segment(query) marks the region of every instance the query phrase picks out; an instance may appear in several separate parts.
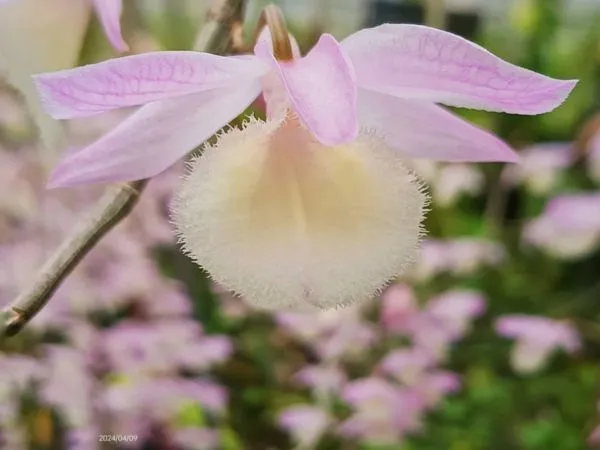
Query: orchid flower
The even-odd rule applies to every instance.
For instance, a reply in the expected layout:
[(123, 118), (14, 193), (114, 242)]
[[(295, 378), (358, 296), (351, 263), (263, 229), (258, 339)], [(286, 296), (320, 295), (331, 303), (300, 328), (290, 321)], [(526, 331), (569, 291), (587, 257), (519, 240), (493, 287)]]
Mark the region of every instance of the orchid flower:
[(317, 407), (306, 405), (296, 405), (287, 408), (280, 413), (278, 420), (280, 426), (288, 431), (297, 443), (299, 448), (314, 448), (323, 435), (327, 432), (327, 428), (331, 425), (332, 420), (328, 413)]
[(139, 110), (106, 135), (80, 151), (69, 152), (49, 180), (51, 187), (149, 178), (165, 170), (245, 110), (262, 92), (267, 108), (267, 121), (249, 119), (242, 129), (228, 129), (194, 161), (189, 174), (175, 200), (174, 221), (186, 250), (218, 282), (258, 306), (270, 308), (288, 307), (329, 308), (371, 298), (400, 273), (415, 258), (427, 197), (413, 172), (407, 168), (411, 157), (450, 161), (516, 161), (516, 155), (503, 141), (455, 116), (434, 103), (512, 113), (537, 114), (552, 110), (564, 101), (577, 82), (555, 80), (505, 62), (480, 47), (450, 33), (416, 25), (385, 25), (357, 32), (340, 43), (325, 33), (304, 58), (285, 32), (262, 30), (252, 55), (222, 57), (200, 52), (159, 52), (130, 56), (78, 68), (34, 77), (47, 111), (56, 119), (85, 117), (120, 108), (143, 105)]
[(587, 192), (586, 191), (559, 195), (549, 201), (541, 215), (528, 222), (523, 231), (523, 238), (524, 242), (540, 249), (552, 256), (560, 259), (573, 260), (584, 257), (594, 252), (600, 243), (600, 217), (597, 213), (600, 208), (600, 193), (595, 191)]
[(567, 323), (543, 317), (523, 315), (507, 315), (499, 318), (496, 322), (495, 327), (498, 334), (505, 337), (517, 340), (511, 352), (511, 364), (514, 370), (524, 374), (531, 373), (543, 368), (554, 350), (559, 348), (570, 354), (577, 352), (581, 347), (581, 339), (576, 329)]

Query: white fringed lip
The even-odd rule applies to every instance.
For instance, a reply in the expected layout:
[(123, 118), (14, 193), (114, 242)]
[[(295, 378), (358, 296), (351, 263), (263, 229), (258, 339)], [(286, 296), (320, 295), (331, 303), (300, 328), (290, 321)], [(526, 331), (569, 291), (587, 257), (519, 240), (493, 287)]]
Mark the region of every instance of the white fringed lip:
[(364, 132), (352, 143), (327, 148), (314, 140), (292, 114), (284, 120), (260, 121), (252, 118), (240, 129), (231, 129), (220, 135), (216, 144), (206, 146), (202, 154), (191, 163), (191, 169), (174, 200), (173, 219), (185, 251), (219, 283), (238, 294), (254, 306), (267, 309), (319, 310), (329, 309), (370, 299), (401, 273), (414, 258), (422, 232), (421, 225), (428, 198), (417, 178), (404, 164), (400, 155), (370, 133)]

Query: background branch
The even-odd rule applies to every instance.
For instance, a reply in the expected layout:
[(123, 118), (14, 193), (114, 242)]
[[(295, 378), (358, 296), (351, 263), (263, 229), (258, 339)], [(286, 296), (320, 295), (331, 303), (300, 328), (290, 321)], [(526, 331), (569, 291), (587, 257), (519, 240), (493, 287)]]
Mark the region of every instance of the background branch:
[[(94, 246), (115, 226), (129, 214), (137, 202), (146, 185), (148, 179), (122, 184), (110, 188), (92, 209), (90, 213), (76, 226), (72, 233), (41, 268), (30, 287), (0, 312), (0, 340), (16, 334), (44, 307), (63, 281)], [(225, 55), (230, 49), (232, 44), (233, 31), (240, 27), (245, 0), (217, 0), (207, 14), (207, 21), (197, 39), (195, 46), (195, 50)]]

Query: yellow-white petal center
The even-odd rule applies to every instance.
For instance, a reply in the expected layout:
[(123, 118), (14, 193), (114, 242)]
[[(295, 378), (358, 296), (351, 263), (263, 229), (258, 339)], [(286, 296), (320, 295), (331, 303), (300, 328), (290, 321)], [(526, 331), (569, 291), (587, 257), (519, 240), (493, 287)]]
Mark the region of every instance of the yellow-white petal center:
[(285, 121), (249, 121), (243, 130), (233, 129), (221, 136), (215, 145), (206, 147), (202, 155), (193, 162), (192, 169), (175, 201), (174, 219), (186, 251), (216, 280), (258, 306), (269, 308), (320, 309), (369, 299), (389, 281), (398, 275), (413, 258), (418, 242), (426, 197), (413, 174), (406, 169), (399, 155), (374, 136), (363, 132), (355, 142), (334, 147), (325, 147), (315, 141), (293, 116)]

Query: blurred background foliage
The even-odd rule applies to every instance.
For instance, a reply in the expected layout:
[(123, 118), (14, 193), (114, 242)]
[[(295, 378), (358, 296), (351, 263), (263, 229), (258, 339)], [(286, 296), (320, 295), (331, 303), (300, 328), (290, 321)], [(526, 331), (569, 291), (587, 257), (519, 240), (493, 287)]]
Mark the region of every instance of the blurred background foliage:
[[(429, 300), (443, 293), (467, 290), (485, 300), (485, 312), (471, 315), (472, 326), (457, 339), (449, 339), (435, 365), (460, 377), (460, 389), (446, 389), (432, 407), (418, 413), (418, 427), (399, 431), (395, 439), (378, 443), (376, 426), (390, 409), (376, 397), (361, 418), (376, 431), (353, 438), (337, 430), (359, 407), (347, 398), (346, 381), (381, 376), (381, 361), (396, 350), (421, 346), (410, 332), (395, 332), (386, 320), (385, 303), (374, 302), (352, 319), (305, 320), (295, 327), (287, 317), (254, 312), (216, 287), (179, 250), (171, 239), (156, 236), (156, 229), (140, 231), (150, 216), (167, 226), (166, 205), (179, 171), (147, 193), (151, 199), (119, 229), (115, 245), (135, 241), (144, 255), (113, 260), (117, 271), (149, 263), (158, 270), (149, 274), (132, 270), (120, 287), (96, 299), (106, 280), (90, 288), (89, 274), (84, 274), (85, 303), (77, 286), (67, 286), (54, 301), (70, 304), (3, 345), (0, 354), (0, 416), (0, 440), (6, 449), (119, 448), (168, 449), (185, 448), (250, 449), (477, 450), (580, 450), (595, 445), (587, 440), (600, 421), (597, 408), (600, 352), (600, 239), (589, 239), (581, 250), (552, 252), (553, 240), (573, 250), (582, 231), (561, 231), (544, 244), (527, 236), (526, 228), (544, 213), (553, 198), (574, 193), (598, 194), (600, 181), (592, 169), (595, 136), (600, 108), (600, 3), (568, 0), (484, 0), (448, 3), (448, 29), (473, 40), (508, 61), (557, 78), (581, 80), (566, 104), (550, 114), (532, 117), (459, 110), (455, 112), (492, 131), (526, 154), (534, 146), (540, 146), (542, 155), (525, 159), (521, 170), (494, 164), (472, 166), (467, 175), (447, 173), (443, 166), (416, 168), (431, 185), (433, 205), (426, 223), (431, 241), (451, 243), (466, 238), (474, 245), (442, 249), (443, 256), (423, 256), (426, 274), (399, 280), (399, 286), (410, 286), (425, 311)], [(19, 99), (9, 88), (3, 88), (0, 109), (0, 135), (7, 174), (1, 197), (18, 192), (17, 204), (27, 195), (35, 197), (33, 211), (16, 214), (3, 198), (2, 263), (7, 279), (1, 280), (0, 301), (7, 303), (17, 290), (15, 270), (26, 266), (30, 275), (40, 260), (24, 266), (16, 266), (14, 249), (25, 241), (47, 255), (98, 192), (61, 194), (61, 206), (38, 207), (54, 195), (42, 192), (43, 174), (35, 166), (33, 130)], [(322, 0), (318, 2), (279, 2), (303, 50), (308, 50), (323, 30), (342, 38), (358, 28), (385, 22), (422, 22), (424, 15), (422, 2)], [(204, 16), (204, 2), (126, 0), (122, 29), (135, 51), (157, 49), (191, 49)], [(548, 317), (574, 327), (583, 345), (570, 355), (559, 351), (529, 373), (520, 373), (510, 359), (514, 343), (495, 332), (498, 317), (517, 314)], [(144, 396), (152, 397), (158, 369), (144, 370), (149, 390), (126, 394), (113, 388), (139, 383), (140, 362), (134, 370), (125, 362), (106, 362), (92, 347), (95, 342), (107, 355), (140, 341), (154, 343), (172, 339), (180, 357), (214, 362), (160, 368), (164, 398), (148, 404)], [(167, 312), (147, 313), (148, 305), (172, 301), (162, 284), (180, 281), (176, 290), (186, 304), (176, 311), (178, 330), (199, 322), (203, 331), (179, 341), (159, 328)], [(90, 20), (78, 60), (83, 64), (115, 56), (96, 19)], [(328, 384), (325, 376), (318, 382), (298, 382), (297, 372), (316, 365), (343, 375), (325, 395), (318, 383)], [(135, 427), (116, 428), (94, 416), (81, 426), (65, 410), (81, 415), (89, 409), (137, 423)], [(285, 411), (305, 404), (326, 412), (330, 420), (320, 427), (318, 415), (282, 420)], [(138, 434), (137, 443), (97, 443), (97, 434)], [(249, 4), (246, 34), (250, 36), (263, 1)], [(195, 395), (180, 389), (185, 380), (210, 382)], [(64, 215), (62, 224), (40, 239), (40, 232), (56, 214)], [(130, 406), (161, 409), (161, 415), (113, 405), (115, 396)], [(72, 353), (54, 360), (45, 350), (49, 344)], [(391, 295), (386, 301), (406, 314), (413, 310)], [(444, 256), (459, 260), (450, 268), (435, 269)], [(213, 408), (203, 395), (209, 390), (223, 401)], [(92, 400), (76, 407), (64, 400), (87, 395)], [(589, 215), (600, 215), (600, 201), (582, 209)], [(130, 290), (131, 284), (156, 283), (159, 288)], [(414, 410), (400, 402), (398, 415), (409, 417)], [(114, 348), (106, 343), (119, 332), (132, 338), (117, 338)], [(167, 418), (163, 412), (180, 398)], [(584, 230), (597, 238), (600, 230)], [(466, 185), (468, 176), (480, 181)], [(554, 339), (541, 333), (540, 341)], [(356, 324), (347, 331), (344, 322)]]

